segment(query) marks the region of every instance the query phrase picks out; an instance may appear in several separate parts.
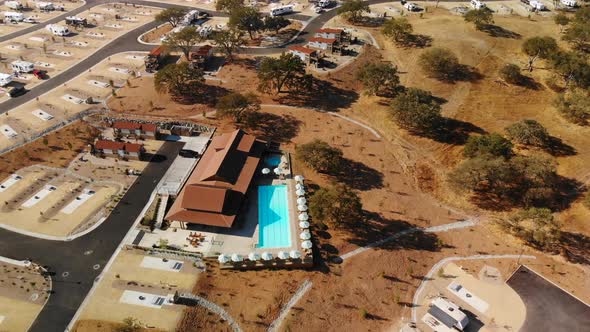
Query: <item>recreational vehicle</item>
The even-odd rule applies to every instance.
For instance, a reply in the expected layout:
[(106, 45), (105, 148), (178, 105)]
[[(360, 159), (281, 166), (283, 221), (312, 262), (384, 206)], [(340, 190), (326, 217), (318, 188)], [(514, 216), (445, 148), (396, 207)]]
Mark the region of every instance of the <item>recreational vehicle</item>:
[(12, 75), (8, 74), (0, 73), (0, 86), (5, 86), (10, 83), (11, 83), (13, 78)]
[(7, 22), (21, 22), (24, 20), (24, 16), (22, 13), (14, 12), (5, 12), (4, 15), (4, 20)]
[(28, 73), (33, 71), (34, 69), (34, 64), (28, 61), (16, 60), (11, 63), (11, 67), (13, 71), (20, 73)]
[(65, 9), (61, 6), (57, 6), (55, 5), (51, 2), (37, 2), (36, 5), (36, 7), (42, 11), (50, 11), (59, 10), (63, 10)]
[(23, 9), (23, 5), (20, 2), (16, 1), (7, 1), (3, 4), (5, 4), (5, 6), (11, 9), (15, 10), (19, 10)]
[(65, 20), (67, 25), (74, 26), (86, 26), (87, 24), (87, 19), (78, 17), (76, 16), (67, 16)]
[(564, 5), (568, 7), (576, 7), (577, 5), (577, 1), (575, 0), (560, 0), (560, 2)]
[(191, 10), (184, 16), (182, 21), (181, 24), (184, 25), (191, 25), (199, 16), (199, 11), (197, 10)]
[(272, 9), (271, 8), (270, 14), (272, 17), (281, 15), (288, 14), (293, 12), (293, 6), (291, 5), (287, 5), (289, 6), (283, 6)]
[(540, 11), (544, 11), (546, 8), (544, 4), (538, 0), (530, 0), (529, 4), (533, 9), (534, 10)]
[(472, 8), (476, 9), (477, 10), (481, 9), (486, 8), (486, 4), (479, 0), (471, 0), (470, 3)]
[(60, 25), (49, 24), (51, 25), (47, 25), (46, 29), (56, 36), (66, 36), (70, 33), (68, 28)]
[(317, 1), (319, 2), (317, 3), (320, 8), (325, 8), (329, 7), (332, 3), (332, 0), (319, 0), (321, 1)]

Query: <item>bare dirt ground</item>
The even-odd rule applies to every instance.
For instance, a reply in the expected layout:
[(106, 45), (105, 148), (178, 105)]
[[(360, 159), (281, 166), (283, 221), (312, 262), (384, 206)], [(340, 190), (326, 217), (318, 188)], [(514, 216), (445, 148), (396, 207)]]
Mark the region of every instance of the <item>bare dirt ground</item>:
[[(79, 320), (76, 324), (73, 330), (75, 332), (116, 332), (121, 330), (125, 325), (121, 323), (110, 322), (106, 321), (96, 320)], [(151, 328), (141, 328), (135, 331), (140, 332), (163, 332), (166, 330), (157, 329), (149, 327)]]
[(0, 178), (4, 178), (17, 170), (30, 165), (39, 164), (55, 167), (66, 167), (79, 152), (87, 147), (89, 143), (93, 142), (98, 132), (95, 128), (82, 121), (78, 121), (31, 143), (0, 156)]

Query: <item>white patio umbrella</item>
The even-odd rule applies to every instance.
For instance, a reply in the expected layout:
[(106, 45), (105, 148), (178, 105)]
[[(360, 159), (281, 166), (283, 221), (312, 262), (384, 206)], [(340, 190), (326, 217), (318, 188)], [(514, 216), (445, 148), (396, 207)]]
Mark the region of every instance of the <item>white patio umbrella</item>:
[(303, 240), (309, 240), (311, 237), (310, 231), (306, 230), (301, 233), (300, 234), (300, 239)]
[(312, 247), (312, 242), (308, 240), (301, 242), (301, 247), (305, 249), (311, 249)]
[(302, 253), (300, 251), (296, 250), (292, 250), (291, 252), (290, 250), (289, 256), (293, 259), (298, 259), (302, 257)]
[(305, 212), (303, 212), (299, 214), (298, 219), (301, 221), (307, 221), (309, 218), (308, 214)]
[(261, 172), (262, 172), (262, 174), (266, 175), (270, 173), (270, 169), (268, 168), (263, 168)]
[(301, 175), (297, 175), (294, 177), (295, 181), (300, 182), (304, 181), (304, 177)]
[(305, 191), (301, 189), (300, 189), (296, 191), (296, 195), (299, 196), (303, 196), (305, 195)]
[(263, 252), (261, 256), (263, 260), (268, 261), (272, 260), (273, 258), (272, 254), (268, 252)]
[(241, 255), (237, 254), (233, 253), (235, 254), (232, 254), (231, 258), (232, 262), (239, 262), (243, 261), (243, 257)]
[(289, 258), (289, 254), (287, 252), (283, 251), (279, 251), (278, 256), (279, 259), (287, 259)]
[(252, 261), (256, 261), (260, 259), (260, 255), (258, 253), (253, 252), (249, 253), (248, 258), (248, 259)]
[(308, 221), (302, 221), (300, 222), (299, 223), (299, 227), (305, 229), (309, 228), (310, 225)]
[(304, 189), (303, 185), (301, 183), (297, 183), (295, 186), (296, 190)]
[(221, 253), (218, 257), (218, 262), (222, 264), (224, 264), (228, 262), (229, 262), (230, 259), (231, 258), (226, 255), (222, 254)]
[(297, 210), (298, 208), (298, 211), (302, 212), (307, 211), (308, 208), (307, 205), (303, 204), (299, 204), (301, 205), (298, 205)]
[(280, 175), (281, 171), (281, 169), (280, 168), (276, 168), (275, 167), (274, 172), (276, 175)]
[(300, 205), (306, 204), (306, 202), (307, 202), (305, 197), (300, 197), (297, 199), (297, 203)]

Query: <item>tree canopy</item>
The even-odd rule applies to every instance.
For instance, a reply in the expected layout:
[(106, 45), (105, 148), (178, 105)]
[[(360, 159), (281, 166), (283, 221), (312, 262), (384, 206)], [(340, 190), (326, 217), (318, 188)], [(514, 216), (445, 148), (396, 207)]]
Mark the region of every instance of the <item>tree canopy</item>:
[(500, 75), (502, 79), (511, 84), (519, 85), (523, 83), (525, 78), (524, 77), (521, 73), (520, 71), (520, 67), (514, 64), (505, 64), (500, 70)]
[(586, 91), (576, 89), (576, 90), (558, 96), (555, 102), (555, 105), (557, 109), (564, 118), (570, 122), (580, 125), (587, 125), (590, 118), (590, 97)]
[(410, 88), (395, 97), (391, 103), (390, 114), (399, 126), (414, 133), (421, 134), (430, 134), (435, 132), (443, 121), (441, 114), (440, 104), (434, 99), (430, 92), (414, 88)]
[(214, 45), (222, 49), (225, 54), (230, 62), (233, 61), (233, 55), (239, 52), (244, 44), (244, 33), (236, 29), (223, 29), (225, 30), (218, 31), (213, 34), (213, 41)]
[(485, 8), (479, 9), (473, 9), (468, 11), (464, 16), (464, 21), (474, 24), (477, 30), (481, 30), (485, 27), (489, 25), (494, 23), (492, 13), (489, 9)]
[(541, 125), (540, 123), (535, 120), (528, 119), (524, 119), (509, 126), (505, 128), (509, 138), (515, 142), (519, 144), (542, 147), (546, 146), (550, 139), (550, 136), (546, 128)]
[(175, 7), (171, 7), (163, 10), (155, 15), (155, 20), (159, 22), (166, 22), (170, 23), (172, 27), (176, 27), (183, 19), (187, 12), (187, 10)]
[(433, 48), (423, 52), (419, 58), (419, 64), (424, 71), (430, 76), (439, 80), (452, 81), (456, 79), (460, 73), (461, 67), (457, 57), (451, 50), (444, 48)]
[(262, 19), (262, 14), (254, 7), (238, 7), (231, 11), (228, 24), (230, 27), (234, 27), (240, 30), (245, 31), (249, 34), (250, 38), (253, 39), (253, 33), (262, 30), (264, 27), (264, 22)]
[(396, 43), (404, 45), (408, 43), (412, 36), (413, 30), (412, 26), (407, 19), (402, 17), (403, 18), (392, 18), (384, 22), (382, 29), (382, 33), (386, 36), (390, 38)]
[(555, 39), (548, 36), (542, 37), (534, 37), (526, 39), (522, 45), (522, 49), (525, 54), (529, 56), (529, 71), (533, 71), (533, 65), (534, 61), (538, 58), (547, 59), (554, 55), (559, 49), (559, 48)]
[(370, 13), (370, 9), (368, 3), (361, 0), (345, 0), (342, 4), (337, 10), (337, 13), (341, 15), (345, 18), (352, 23), (359, 23), (362, 19), (363, 12)]
[(560, 224), (553, 216), (550, 209), (545, 208), (532, 208), (516, 212), (509, 217), (500, 221), (500, 225), (510, 233), (520, 238), (535, 248), (544, 249), (553, 249), (554, 246), (559, 243), (561, 237)]
[(201, 93), (201, 89), (204, 85), (203, 71), (200, 69), (190, 65), (186, 61), (178, 64), (169, 64), (155, 74), (154, 81), (155, 90), (161, 93), (167, 92), (176, 97), (185, 97), (196, 96)]
[(463, 151), (464, 156), (468, 158), (472, 158), (480, 156), (505, 157), (511, 156), (512, 152), (512, 143), (507, 139), (496, 133), (474, 136), (473, 135), (469, 137)]
[(219, 99), (216, 105), (216, 113), (220, 118), (227, 117), (233, 118), (236, 123), (241, 123), (244, 117), (257, 111), (260, 110), (260, 101), (257, 95), (250, 93), (245, 94), (237, 93), (231, 93), (220, 98)]
[(555, 72), (564, 80), (566, 89), (572, 83), (577, 87), (585, 89), (590, 87), (590, 67), (584, 55), (577, 52), (571, 52), (561, 51), (555, 53), (551, 58), (551, 63)]
[(563, 39), (571, 43), (576, 49), (583, 51), (590, 51), (590, 7), (586, 7), (579, 8), (574, 16), (574, 17), (569, 23), (564, 35), (563, 34)]
[(300, 58), (289, 53), (284, 53), (278, 58), (265, 57), (261, 61), (258, 70), (258, 77), (260, 81), (258, 89), (263, 92), (275, 91), (276, 93), (280, 93), (284, 87), (289, 89), (293, 88), (297, 89), (299, 84), (301, 84), (305, 76), (305, 65)]
[(358, 221), (362, 216), (362, 203), (357, 193), (349, 187), (343, 184), (337, 184), (327, 188), (321, 188), (314, 193), (309, 199), (309, 210), (310, 214), (316, 221), (327, 224), (333, 227), (341, 226)]
[(290, 25), (291, 24), (290, 20), (286, 18), (283, 16), (267, 16), (264, 20), (264, 29), (268, 31), (273, 31), (276, 33), (278, 33), (280, 29), (284, 28)]
[(367, 93), (367, 94), (372, 95), (387, 94), (389, 95), (394, 93), (400, 88), (400, 80), (398, 74), (397, 67), (389, 63), (369, 63), (357, 71), (357, 79), (362, 82)]
[(168, 38), (162, 43), (171, 49), (180, 50), (185, 56), (187, 60), (191, 51), (195, 46), (203, 40), (203, 38), (200, 34), (195, 27), (190, 26), (183, 29), (177, 32), (169, 34)]
[(236, 9), (243, 7), (245, 1), (241, 0), (216, 0), (215, 5), (215, 9), (218, 11), (223, 11), (229, 13)]
[(331, 146), (327, 143), (318, 139), (315, 139), (308, 143), (303, 144), (296, 146), (296, 155), (298, 159), (316, 171), (323, 173), (336, 173), (341, 171), (342, 163), (342, 151), (339, 149)]

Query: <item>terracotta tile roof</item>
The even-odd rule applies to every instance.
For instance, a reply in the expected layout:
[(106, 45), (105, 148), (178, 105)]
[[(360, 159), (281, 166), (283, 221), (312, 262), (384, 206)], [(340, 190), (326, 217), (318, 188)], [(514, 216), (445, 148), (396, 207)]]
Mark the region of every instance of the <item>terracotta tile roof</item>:
[(291, 50), (311, 55), (317, 51), (310, 49), (309, 48), (297, 45), (292, 45), (294, 46), (289, 46), (288, 49)]
[(336, 42), (336, 39), (332, 38), (331, 38), (314, 37), (309, 39), (309, 42), (316, 42), (328, 44), (332, 44)]
[(344, 32), (344, 31), (345, 30), (341, 29), (328, 28), (318, 29), (317, 33), (321, 33), (336, 34), (340, 34)]
[(157, 128), (158, 127), (154, 124), (146, 123), (140, 123), (125, 121), (115, 121), (113, 124), (113, 128), (117, 129), (121, 129), (136, 130), (138, 129), (145, 132), (155, 132)]
[(247, 190), (253, 178), (262, 154), (265, 149), (265, 143), (250, 135), (245, 134), (241, 129), (233, 132), (214, 137), (206, 151), (188, 179), (165, 218), (171, 221), (178, 221), (223, 227), (232, 227)]
[(123, 150), (129, 152), (140, 152), (142, 149), (142, 145), (133, 143), (120, 142), (105, 140), (98, 140), (95, 144), (95, 149), (100, 150), (115, 150), (113, 151)]

